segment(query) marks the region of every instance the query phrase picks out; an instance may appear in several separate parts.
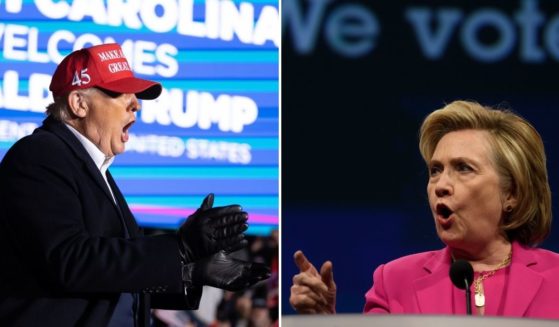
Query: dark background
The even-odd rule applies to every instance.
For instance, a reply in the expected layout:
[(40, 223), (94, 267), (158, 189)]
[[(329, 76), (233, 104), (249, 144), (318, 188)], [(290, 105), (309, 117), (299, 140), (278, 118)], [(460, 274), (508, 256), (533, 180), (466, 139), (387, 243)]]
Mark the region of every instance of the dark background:
[[(292, 276), (297, 272), (291, 256), (300, 248), (318, 268), (326, 260), (332, 260), (338, 289), (337, 312), (361, 312), (364, 302), (364, 294), (372, 286), (372, 273), (378, 265), (406, 254), (443, 247), (436, 235), (426, 196), (427, 173), (418, 149), (418, 130), (424, 116), (456, 99), (476, 100), (482, 104), (509, 108), (530, 120), (543, 137), (548, 157), (548, 167), (555, 211), (558, 201), (559, 133), (556, 126), (559, 116), (558, 75), (559, 37), (554, 34), (559, 25), (559, 2), (528, 0), (502, 1), (370, 1), (282, 0), (282, 51), (282, 314), (294, 313), (288, 302)], [(433, 47), (443, 24), (435, 18), (453, 14), (459, 17), (449, 33), (448, 43), (437, 52), (421, 46), (416, 30), (406, 15), (410, 12), (431, 14), (427, 29)], [(559, 251), (559, 229), (556, 225), (542, 247)], [(467, 37), (474, 38), (474, 45), (466, 43)], [(487, 54), (484, 60), (478, 53)]]

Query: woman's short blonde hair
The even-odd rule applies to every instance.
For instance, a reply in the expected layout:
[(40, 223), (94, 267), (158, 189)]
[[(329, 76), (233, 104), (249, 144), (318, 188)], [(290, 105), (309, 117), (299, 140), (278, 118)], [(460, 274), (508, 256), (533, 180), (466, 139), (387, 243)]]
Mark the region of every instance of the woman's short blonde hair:
[(464, 101), (455, 101), (435, 111), (428, 115), (421, 126), (419, 148), (425, 162), (429, 164), (436, 147), (441, 138), (449, 132), (468, 129), (481, 130), (487, 131), (492, 137), (490, 141), (493, 149), (493, 161), (500, 178), (503, 191), (508, 192), (516, 197), (517, 203), (511, 212), (504, 212), (500, 227), (510, 241), (517, 241), (524, 245), (535, 246), (542, 242), (549, 234), (552, 220), (551, 196), (546, 165), (546, 158), (543, 142), (540, 135), (530, 123), (518, 115), (510, 111), (483, 106), (476, 102)]

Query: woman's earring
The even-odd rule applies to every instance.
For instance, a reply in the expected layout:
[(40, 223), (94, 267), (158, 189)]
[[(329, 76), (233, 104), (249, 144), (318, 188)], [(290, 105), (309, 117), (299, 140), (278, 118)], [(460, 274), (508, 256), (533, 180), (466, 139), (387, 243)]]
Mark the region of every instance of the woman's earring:
[(511, 205), (507, 205), (505, 208), (505, 212), (512, 212), (513, 208)]

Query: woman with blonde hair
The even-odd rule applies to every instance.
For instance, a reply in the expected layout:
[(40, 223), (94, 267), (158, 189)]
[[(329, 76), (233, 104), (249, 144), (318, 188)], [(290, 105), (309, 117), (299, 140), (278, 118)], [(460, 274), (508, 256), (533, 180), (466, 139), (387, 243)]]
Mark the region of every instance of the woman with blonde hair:
[[(513, 112), (484, 106), (472, 101), (455, 101), (428, 115), (421, 126), (419, 148), (429, 170), (427, 189), (429, 203), (438, 236), (447, 247), (439, 250), (409, 255), (379, 266), (373, 274), (373, 287), (365, 294), (364, 313), (427, 314), (466, 314), (466, 300), (464, 291), (454, 286), (448, 274), (453, 262), (460, 260), (467, 261), (473, 270), (471, 307), (474, 315), (544, 318), (559, 318), (559, 279), (553, 278), (559, 274), (559, 254), (536, 247), (549, 235), (551, 224), (551, 195), (548, 180), (544, 147), (540, 135), (530, 123)], [(336, 286), (333, 277), (331, 261), (324, 263), (319, 273), (300, 251), (296, 251), (295, 260), (300, 271), (292, 280), (290, 303), (299, 313), (335, 313)]]

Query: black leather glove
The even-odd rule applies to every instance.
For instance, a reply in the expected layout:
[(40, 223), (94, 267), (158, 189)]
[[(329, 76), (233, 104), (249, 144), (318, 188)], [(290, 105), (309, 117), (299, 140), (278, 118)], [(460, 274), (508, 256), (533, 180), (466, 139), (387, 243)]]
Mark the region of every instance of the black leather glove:
[(179, 246), (181, 257), (184, 263), (193, 262), (222, 250), (229, 252), (235, 251), (247, 245), (243, 232), (248, 228), (247, 222), (248, 214), (242, 210), (239, 205), (232, 205), (212, 208), (214, 195), (209, 193), (203, 201), (201, 207), (194, 213), (187, 218), (178, 231)]
[(234, 292), (243, 290), (262, 280), (266, 279), (270, 277), (270, 269), (264, 264), (253, 262), (248, 262), (232, 258), (230, 255), (223, 251), (217, 253), (193, 263), (188, 264), (183, 266), (183, 278), (186, 288), (194, 286), (199, 286), (206, 285)]

